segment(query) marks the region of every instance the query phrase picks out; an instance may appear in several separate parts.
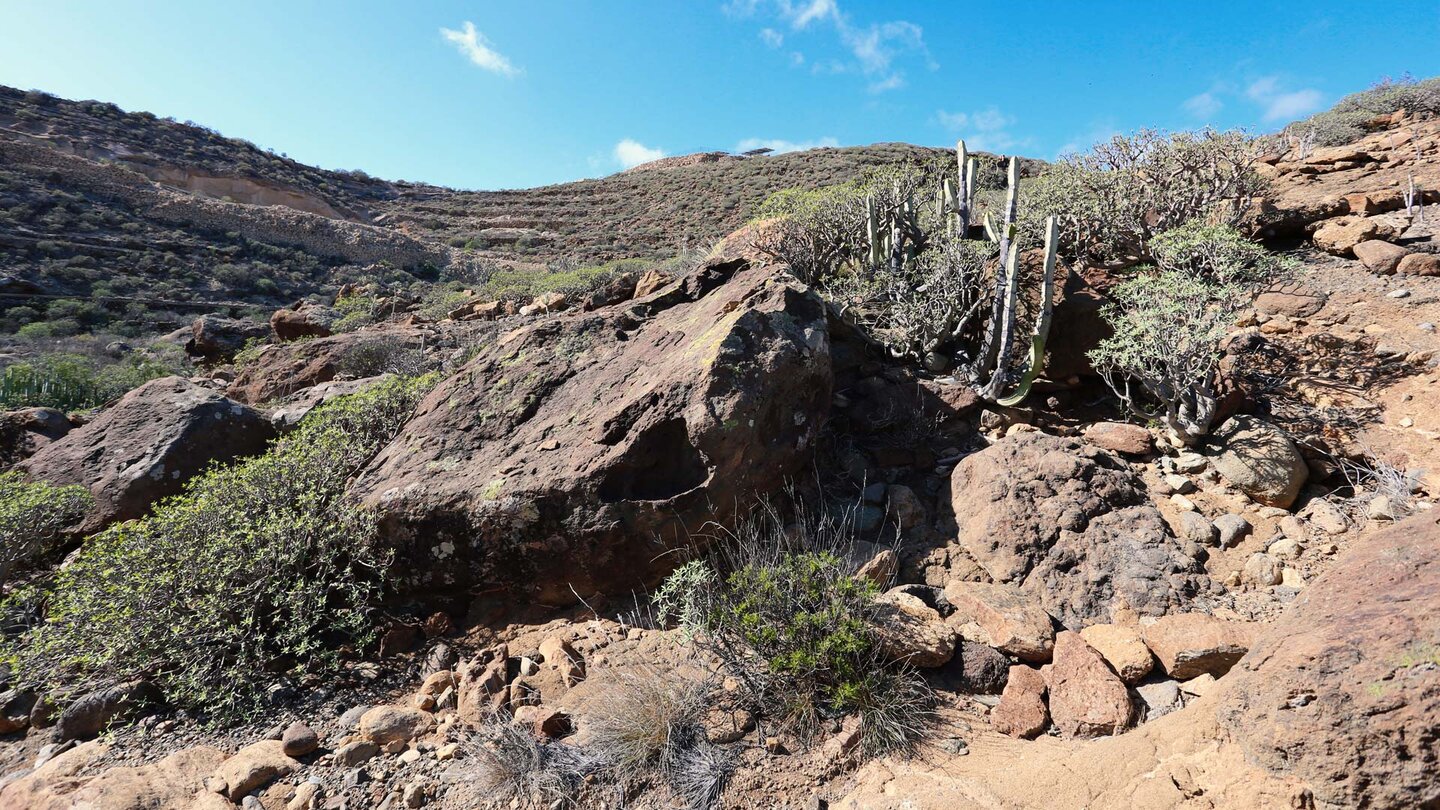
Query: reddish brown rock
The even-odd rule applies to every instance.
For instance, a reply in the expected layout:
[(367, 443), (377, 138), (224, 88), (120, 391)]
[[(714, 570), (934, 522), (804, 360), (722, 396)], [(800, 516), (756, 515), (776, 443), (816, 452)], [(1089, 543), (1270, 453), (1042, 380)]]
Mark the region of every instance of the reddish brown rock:
[(1100, 422), (1091, 425), (1084, 432), (1084, 439), (1094, 445), (1108, 451), (1134, 456), (1143, 456), (1154, 452), (1154, 441), (1149, 431), (1140, 426), (1126, 423), (1108, 422)]
[(1155, 655), (1164, 671), (1171, 677), (1178, 680), (1188, 680), (1203, 673), (1221, 677), (1249, 650), (1254, 631), (1247, 623), (1227, 621), (1205, 613), (1184, 613), (1162, 617), (1141, 631), (1145, 644)]
[(1056, 636), (1053, 661), (1046, 677), (1049, 694), (1049, 710), (1053, 721), (1064, 737), (1071, 738), (1090, 738), (1118, 734), (1133, 725), (1135, 713), (1127, 687), (1107, 665), (1103, 657), (1086, 643), (1079, 633), (1064, 631)]
[(429, 732), (434, 727), (434, 718), (430, 713), (414, 708), (390, 705), (374, 707), (366, 712), (359, 720), (358, 733), (367, 740), (383, 747), (391, 744), (409, 742)]
[[(238, 370), (236, 378), (227, 388), (227, 395), (240, 401), (256, 405), (277, 401), (307, 389), (333, 380), (342, 373), (370, 376), (383, 373), (386, 369), (353, 369), (350, 359), (381, 342), (405, 346), (427, 345), (434, 351), (444, 351), (435, 336), (421, 327), (385, 326), (304, 341), (263, 346), (253, 359)], [(495, 329), (495, 325), (485, 324), (484, 328)]]
[(1080, 632), (1085, 641), (1103, 657), (1124, 683), (1134, 685), (1150, 673), (1154, 665), (1153, 656), (1135, 629), (1124, 625), (1100, 624), (1084, 628)]
[(827, 320), (823, 303), (785, 273), (740, 262), (711, 262), (680, 281), (649, 297), (589, 313), (571, 312), (532, 323), (483, 346), (476, 357), (427, 396), (408, 425), (359, 477), (354, 491), (380, 513), (382, 534), (400, 550), (393, 580), (398, 588), (463, 588), (480, 582), (502, 584), (548, 604), (569, 603), (598, 592), (621, 593), (653, 584), (675, 563), (665, 544), (690, 546), (702, 526), (777, 490), (804, 467), (829, 406), (831, 384)]
[(1411, 251), (1381, 240), (1368, 240), (1356, 244), (1353, 249), (1355, 256), (1371, 271), (1379, 274), (1386, 275), (1395, 273), (1398, 265)]
[(1356, 216), (1345, 216), (1325, 221), (1314, 231), (1312, 238), (1316, 246), (1327, 252), (1337, 255), (1351, 255), (1355, 244), (1376, 238), (1380, 231), (1380, 226), (1374, 219)]
[(877, 614), (873, 623), (878, 647), (887, 660), (906, 663), (921, 668), (933, 668), (942, 666), (950, 660), (955, 650), (956, 632), (940, 617), (939, 613), (917, 597), (898, 588), (877, 597)]
[(212, 362), (227, 362), (250, 341), (266, 339), (272, 331), (266, 322), (228, 318), (212, 315), (204, 315), (192, 322), (191, 339), (185, 343), (185, 350), (188, 355)]
[(63, 412), (52, 408), (27, 408), (14, 411), (0, 413), (0, 468), (7, 467), (33, 455), (41, 449), (67, 435), (74, 426)]
[(300, 763), (284, 753), (284, 743), (278, 740), (264, 740), (245, 747), (219, 765), (213, 775), (213, 779), (224, 786), (224, 794), (233, 801), (238, 802), (251, 793), (277, 779), (288, 775), (300, 767)]
[(1143, 481), (1125, 463), (1109, 453), (1079, 440), (1034, 432), (1013, 435), (961, 460), (951, 476), (951, 498), (960, 544), (994, 581), (1015, 586), (1070, 628), (1112, 620), (1112, 611), (1121, 607), (1146, 615), (1161, 615), (1175, 608), (1208, 582), (1197, 561), (1189, 557), (1151, 501)]
[(1401, 259), (1397, 265), (1397, 273), (1401, 275), (1422, 276), (1440, 276), (1440, 255), (1425, 253), (1413, 253)]
[(340, 314), (332, 309), (303, 302), (295, 307), (277, 310), (270, 319), (270, 325), (277, 339), (283, 342), (304, 338), (325, 337), (333, 334), (331, 326)]
[(1015, 665), (1010, 668), (1006, 683), (999, 702), (989, 715), (992, 725), (997, 731), (1011, 736), (1029, 739), (1039, 735), (1048, 726), (1050, 718), (1044, 697), (1047, 688), (1045, 679), (1038, 670), (1022, 665)]
[(1218, 716), (1252, 761), (1279, 775), (1303, 780), (1314, 793), (1317, 805), (1343, 807), (1431, 807), (1440, 805), (1440, 730), (1440, 670), (1435, 653), (1440, 635), (1440, 518), (1427, 513), (1355, 542), (1262, 637), (1220, 685)]
[(80, 529), (91, 533), (114, 521), (142, 517), (156, 500), (179, 493), (186, 481), (213, 463), (262, 452), (276, 433), (265, 415), (178, 376), (151, 381), (130, 392), (85, 425), (49, 444), (18, 466), (31, 477), (57, 484), (78, 484), (88, 488), (96, 501)]
[(952, 625), (973, 621), (985, 632), (990, 646), (1024, 661), (1040, 664), (1050, 660), (1054, 638), (1053, 622), (1050, 617), (1031, 596), (1009, 585), (955, 580), (946, 585), (945, 598), (955, 609), (949, 620)]
[(1327, 304), (1328, 296), (1324, 293), (1304, 286), (1292, 285), (1285, 288), (1266, 291), (1257, 296), (1254, 304), (1257, 311), (1270, 316), (1282, 315), (1288, 318), (1304, 318), (1309, 317), (1320, 311)]
[(119, 766), (103, 767), (111, 751), (98, 741), (78, 746), (53, 757), (43, 765), (0, 786), (0, 807), (30, 810), (75, 810), (79, 808), (129, 808), (149, 810), (193, 810), (198, 796), (205, 795), (204, 780), (227, 756), (217, 748), (203, 747), (183, 749), (152, 763), (133, 767)]

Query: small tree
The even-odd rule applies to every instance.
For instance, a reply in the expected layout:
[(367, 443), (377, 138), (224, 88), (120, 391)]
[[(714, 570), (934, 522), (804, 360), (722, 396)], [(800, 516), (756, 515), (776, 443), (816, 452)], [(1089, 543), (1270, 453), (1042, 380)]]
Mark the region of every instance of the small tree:
[(1219, 360), (1219, 342), (1233, 322), (1244, 294), (1237, 287), (1211, 284), (1189, 274), (1173, 270), (1133, 278), (1117, 286), (1102, 313), (1115, 332), (1088, 354), (1098, 370), (1129, 411), (1164, 422), (1175, 441), (1190, 445), (1209, 432), (1215, 412), (1214, 380)]

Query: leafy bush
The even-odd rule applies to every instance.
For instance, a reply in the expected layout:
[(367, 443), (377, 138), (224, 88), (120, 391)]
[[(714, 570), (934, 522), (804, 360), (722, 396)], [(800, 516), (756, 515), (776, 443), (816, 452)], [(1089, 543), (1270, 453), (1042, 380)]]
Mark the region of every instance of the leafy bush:
[(930, 693), (914, 672), (884, 661), (875, 642), (873, 627), (879, 612), (874, 584), (853, 577), (853, 568), (840, 553), (839, 539), (849, 535), (848, 521), (801, 514), (798, 533), (768, 507), (723, 539), (717, 565), (697, 560), (680, 567), (654, 596), (659, 621), (681, 620), (685, 634), (721, 660), (726, 671), (735, 676), (760, 714), (777, 719), (803, 737), (809, 737), (825, 719), (858, 712), (861, 723), (861, 749), (867, 756), (910, 747), (920, 738), (930, 714)]
[(1286, 127), (1283, 133), (1297, 141), (1301, 141), (1310, 146), (1336, 146), (1351, 143), (1366, 133), (1368, 122), (1375, 118), (1402, 110), (1421, 117), (1440, 115), (1440, 77), (1418, 81), (1406, 75), (1398, 80), (1383, 80), (1369, 89), (1346, 96), (1332, 108)]
[(337, 298), (333, 307), (341, 314), (331, 326), (333, 332), (346, 332), (353, 331), (374, 322), (372, 312), (377, 300), (372, 296), (356, 294)]
[(1158, 266), (1216, 284), (1251, 286), (1265, 283), (1290, 270), (1291, 263), (1230, 227), (1211, 225), (1195, 220), (1158, 235), (1151, 242), (1151, 250)]
[(15, 363), (0, 370), (0, 407), (12, 409), (27, 407), (51, 407), (63, 410), (76, 410), (96, 407), (114, 399), (151, 380), (174, 374), (179, 370), (176, 365), (138, 354), (132, 354), (120, 362), (101, 366), (85, 355), (69, 353), (50, 353), (26, 362)]
[(150, 677), (173, 704), (221, 714), (253, 711), (267, 685), (286, 672), (322, 669), (334, 663), (338, 643), (365, 643), (369, 632), (369, 609), (378, 595), (387, 555), (377, 544), (374, 515), (346, 495), (347, 482), (401, 427), (433, 379), (395, 379), (321, 406), (262, 456), (212, 470), (190, 481), (182, 495), (161, 503), (149, 517), (113, 526), (92, 538), (43, 593), (44, 617), (7, 652), (29, 687), (71, 686), (87, 679)]
[(77, 485), (55, 486), (40, 482), (29, 482), (18, 472), (0, 472), (0, 583), (5, 582), (13, 566), (44, 554), (52, 545), (63, 537), (67, 528), (75, 524), (89, 508), (93, 500), (86, 488)]
[[(1167, 134), (1147, 129), (1131, 137), (1117, 136), (1082, 155), (1069, 156), (1047, 168), (1026, 193), (1024, 211), (1036, 223), (1051, 215), (1059, 216), (1065, 247), (1091, 259), (1128, 264), (1152, 259), (1150, 242), (1155, 235), (1192, 221), (1233, 226), (1239, 223), (1253, 198), (1263, 193), (1267, 184), (1253, 169), (1256, 147), (1242, 132), (1206, 131)], [(1042, 232), (1033, 224), (1024, 231), (1034, 234)]]
[(1191, 445), (1209, 432), (1215, 412), (1215, 373), (1220, 359), (1219, 342), (1232, 325), (1246, 295), (1237, 287), (1210, 283), (1201, 278), (1174, 269), (1154, 274), (1146, 273), (1117, 285), (1102, 313), (1115, 332), (1088, 355), (1128, 410), (1145, 417), (1162, 420), (1177, 441)]
[(396, 335), (380, 334), (359, 341), (345, 352), (338, 365), (340, 371), (358, 377), (368, 377), (384, 374), (397, 374), (403, 376), (415, 376), (433, 370), (433, 364), (427, 359), (422, 345), (410, 343)]

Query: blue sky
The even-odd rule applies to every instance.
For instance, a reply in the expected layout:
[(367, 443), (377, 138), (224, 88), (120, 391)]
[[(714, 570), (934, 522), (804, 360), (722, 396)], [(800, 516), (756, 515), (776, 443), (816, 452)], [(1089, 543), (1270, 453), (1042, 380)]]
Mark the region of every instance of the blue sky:
[(325, 168), (360, 168), (378, 176), (484, 189), (524, 187), (608, 174), (638, 160), (704, 150), (907, 142), (946, 146), (962, 135), (978, 148), (1044, 157), (1144, 126), (1178, 129), (1204, 125), (1272, 130), (1388, 75), (1440, 75), (1440, 3), (1402, 0), (1370, 6), (1347, 2), (1104, 2), (969, 3), (836, 0), (656, 0), (381, 3), (247, 0), (243, 2), (89, 2), (0, 0), (0, 83), (76, 98), (94, 98), (206, 125)]

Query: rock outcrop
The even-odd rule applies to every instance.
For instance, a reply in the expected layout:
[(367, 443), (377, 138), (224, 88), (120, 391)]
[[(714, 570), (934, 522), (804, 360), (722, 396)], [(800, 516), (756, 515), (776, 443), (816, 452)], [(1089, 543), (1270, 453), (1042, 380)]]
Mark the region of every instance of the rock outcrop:
[(51, 408), (25, 408), (19, 410), (0, 413), (0, 468), (7, 467), (33, 455), (41, 449), (62, 438), (72, 430), (73, 425), (64, 412)]
[(1308, 468), (1304, 459), (1287, 436), (1277, 428), (1252, 416), (1238, 415), (1226, 421), (1212, 434), (1207, 452), (1217, 471), (1227, 480), (1257, 502), (1267, 506), (1289, 508), (1295, 501), (1308, 477)]
[(996, 582), (1016, 584), (1070, 628), (1112, 620), (1112, 610), (1123, 606), (1145, 615), (1163, 615), (1206, 585), (1199, 563), (1184, 554), (1180, 544), (1146, 494), (1143, 483), (1124, 463), (1108, 453), (1077, 440), (1022, 432), (962, 460), (952, 475), (951, 496), (961, 544)]
[(184, 346), (186, 354), (212, 362), (225, 362), (230, 360), (251, 340), (263, 340), (270, 335), (270, 328), (264, 322), (230, 318), (213, 315), (205, 315), (192, 322), (191, 337)]
[(1440, 765), (1440, 640), (1440, 518), (1424, 514), (1360, 541), (1308, 588), (1306, 597), (1268, 631), (1226, 679), (1217, 715), (1251, 760), (1275, 773), (1303, 780), (1319, 800), (1333, 807), (1429, 807), (1440, 803), (1440, 782), (1435, 776)]
[(268, 419), (257, 411), (177, 376), (151, 381), (130, 392), (87, 424), (53, 442), (17, 466), (33, 478), (56, 484), (79, 484), (88, 488), (96, 501), (80, 528), (89, 533), (115, 521), (141, 517), (156, 500), (180, 492), (185, 482), (215, 461), (225, 461), (262, 452), (275, 433)]
[(692, 542), (705, 522), (745, 508), (802, 470), (830, 402), (831, 378), (826, 310), (817, 296), (780, 271), (739, 261), (714, 261), (647, 298), (590, 313), (567, 313), (517, 329), (491, 344), (423, 401), (415, 417), (360, 477), (355, 491), (381, 514), (383, 534), (399, 549), (397, 579), (410, 587), (462, 587), (485, 581), (528, 590), (543, 603), (566, 603), (595, 592), (623, 593), (656, 580), (674, 562), (662, 551)]

